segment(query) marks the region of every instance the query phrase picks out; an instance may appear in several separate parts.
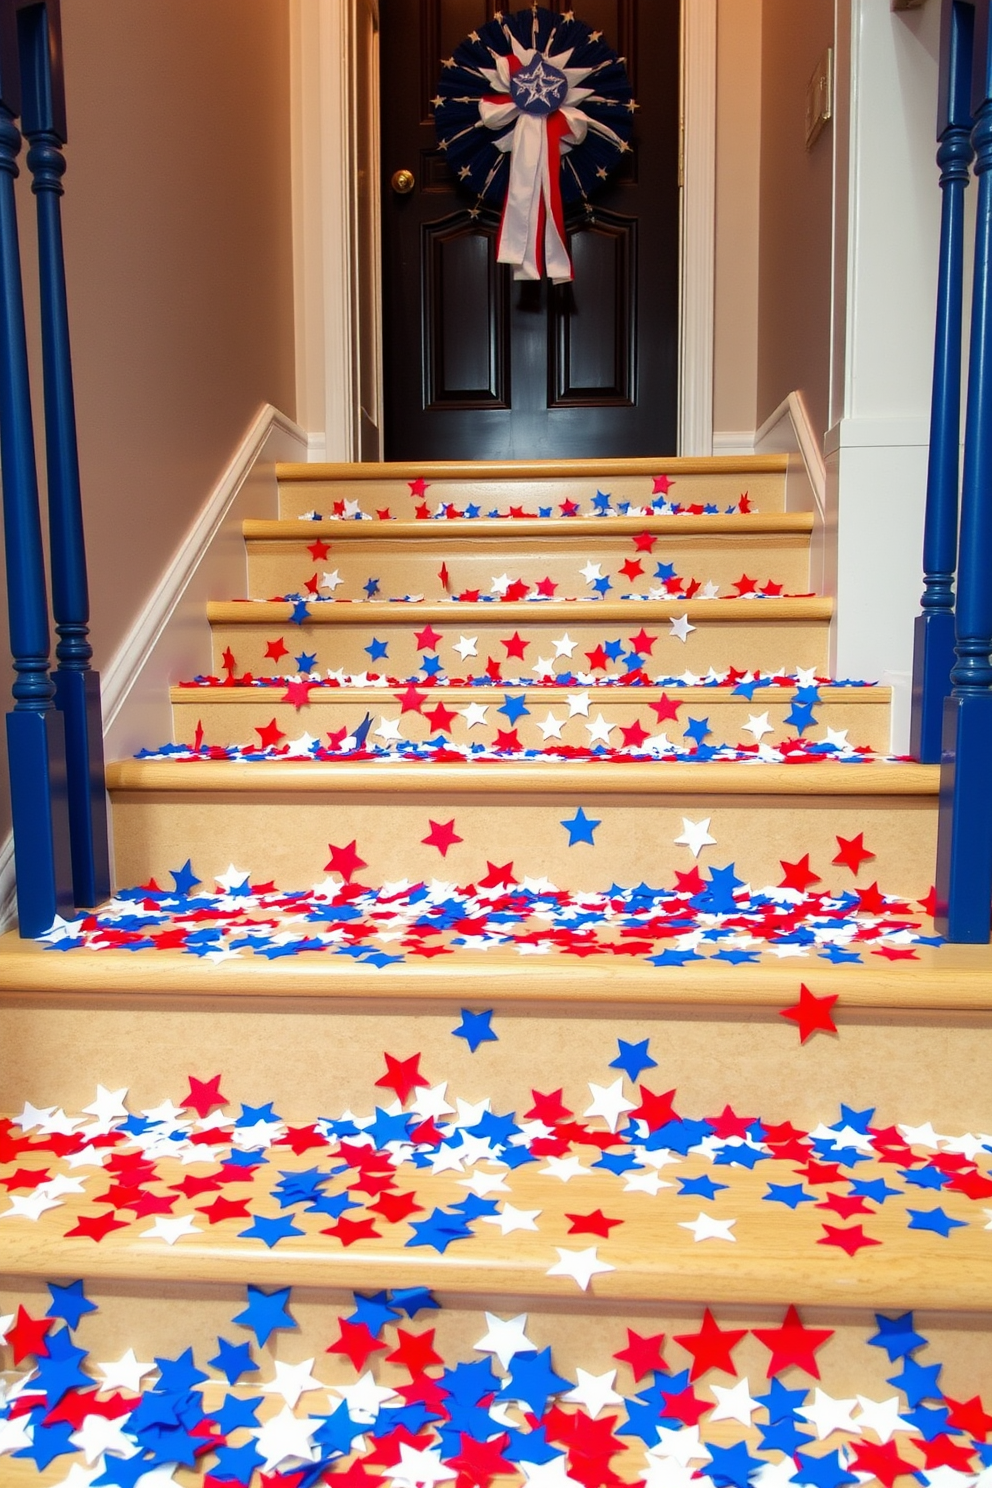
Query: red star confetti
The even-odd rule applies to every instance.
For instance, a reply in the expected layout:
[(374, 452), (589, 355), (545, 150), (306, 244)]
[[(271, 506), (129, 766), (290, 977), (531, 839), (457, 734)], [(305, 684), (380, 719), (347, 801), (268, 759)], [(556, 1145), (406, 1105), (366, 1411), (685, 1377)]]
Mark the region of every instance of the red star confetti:
[(674, 1341), (692, 1354), (693, 1360), (689, 1378), (691, 1383), (711, 1369), (718, 1369), (733, 1375), (737, 1372), (732, 1359), (732, 1351), (747, 1334), (747, 1329), (720, 1329), (708, 1307), (704, 1312), (700, 1330), (696, 1334), (674, 1335)]
[(516, 632), (509, 638), (501, 640), (501, 644), (506, 648), (508, 658), (524, 659), (526, 650), (530, 643), (526, 641)]
[(386, 1073), (375, 1082), (377, 1088), (385, 1088), (393, 1090), (401, 1103), (405, 1104), (411, 1093), (417, 1088), (429, 1088), (429, 1081), (424, 1078), (419, 1069), (420, 1053), (414, 1054), (403, 1061), (386, 1052), (384, 1056), (387, 1068)]
[(398, 1327), (397, 1332), (398, 1345), (392, 1353), (386, 1355), (386, 1362), (400, 1364), (413, 1376), (419, 1375), (430, 1367), (444, 1363), (442, 1356), (437, 1353), (434, 1347), (435, 1330), (431, 1329), (415, 1335)]
[(264, 750), (275, 746), (285, 735), (274, 717), (270, 723), (263, 727), (256, 726), (255, 730), (259, 736), (259, 747)]
[(794, 1022), (799, 1028), (801, 1044), (805, 1044), (815, 1032), (837, 1033), (837, 1028), (831, 1016), (831, 1009), (838, 1000), (838, 994), (827, 994), (817, 997), (803, 984), (801, 984), (799, 1002), (788, 1008), (780, 1011), (780, 1016)]
[(856, 1470), (871, 1474), (886, 1488), (892, 1488), (898, 1477), (915, 1475), (917, 1466), (899, 1457), (898, 1445), (893, 1439), (883, 1444), (860, 1440), (850, 1443), (853, 1454), (850, 1466)]
[(635, 1381), (638, 1381), (650, 1372), (667, 1372), (668, 1367), (662, 1356), (662, 1348), (665, 1338), (664, 1334), (644, 1336), (627, 1327), (627, 1345), (625, 1349), (614, 1354), (614, 1358), (630, 1365)]
[(844, 1229), (824, 1224), (824, 1236), (817, 1240), (816, 1244), (834, 1246), (844, 1250), (850, 1256), (854, 1256), (861, 1248), (879, 1245), (881, 1242), (865, 1234), (861, 1224)]
[(55, 1318), (34, 1319), (23, 1307), (19, 1305), (15, 1323), (6, 1336), (6, 1341), (13, 1349), (13, 1363), (20, 1363), (23, 1358), (30, 1356), (36, 1358), (49, 1357), (49, 1350), (45, 1338), (55, 1323)]
[(655, 712), (658, 722), (662, 723), (669, 720), (678, 721), (679, 709), (682, 704), (671, 699), (664, 691), (659, 700), (649, 703), (650, 708)]
[(217, 1074), (208, 1081), (201, 1081), (191, 1075), (187, 1077), (190, 1088), (189, 1093), (180, 1104), (180, 1109), (191, 1109), (203, 1120), (212, 1110), (227, 1105), (227, 1100), (220, 1090), (221, 1075)]
[(569, 1234), (592, 1234), (605, 1238), (609, 1238), (611, 1229), (625, 1222), (619, 1219), (613, 1219), (606, 1217), (599, 1208), (586, 1215), (566, 1213), (565, 1217), (569, 1222)]
[(770, 1350), (772, 1355), (767, 1371), (767, 1377), (771, 1378), (793, 1364), (815, 1378), (821, 1378), (814, 1353), (833, 1336), (833, 1330), (808, 1328), (803, 1325), (795, 1306), (790, 1305), (783, 1323), (777, 1328), (752, 1329), (754, 1336)]
[(452, 724), (458, 715), (456, 711), (450, 710), (443, 705), (439, 703), (433, 710), (424, 710), (424, 716), (428, 721), (432, 731), (450, 733)]
[(784, 877), (779, 886), (796, 890), (804, 895), (812, 883), (821, 882), (820, 876), (810, 869), (810, 856), (807, 852), (796, 864), (780, 860), (780, 864), (784, 873)]
[(423, 630), (414, 632), (415, 639), (418, 650), (431, 650), (436, 651), (438, 642), (443, 638), (442, 634), (435, 631), (432, 626), (428, 623)]
[(76, 1225), (65, 1232), (65, 1238), (78, 1237), (84, 1237), (99, 1242), (112, 1230), (126, 1227), (126, 1222), (117, 1220), (112, 1212), (104, 1215), (94, 1216), (78, 1216)]
[(464, 841), (461, 837), (457, 835), (454, 829), (455, 825), (454, 819), (446, 823), (439, 823), (429, 819), (430, 833), (421, 840), (425, 845), (436, 847), (442, 856), (446, 856), (448, 849), (453, 845)]
[(292, 679), (287, 682), (287, 689), (282, 701), (292, 703), (296, 711), (309, 704), (311, 692), (316, 684), (302, 679)]
[(393, 695), (401, 705), (401, 715), (409, 711), (422, 712), (422, 703), (427, 700), (428, 694), (420, 691), (411, 683), (402, 694), (398, 693)]
[(363, 1322), (355, 1323), (345, 1318), (339, 1318), (339, 1337), (327, 1347), (326, 1353), (344, 1355), (349, 1359), (356, 1371), (362, 1371), (369, 1357), (375, 1353), (386, 1349), (389, 1345), (380, 1341), (371, 1333), (367, 1324)]
[(325, 871), (340, 873), (345, 882), (350, 882), (353, 874), (359, 869), (369, 865), (359, 857), (357, 850), (357, 839), (342, 847), (329, 844), (328, 849), (331, 855), (330, 860), (325, 866)]
[(833, 865), (847, 866), (856, 876), (862, 864), (876, 856), (864, 846), (864, 833), (858, 833), (856, 837), (849, 840), (837, 835), (838, 853), (832, 860)]
[(350, 1220), (345, 1216), (341, 1216), (333, 1226), (322, 1229), (321, 1233), (331, 1236), (341, 1241), (343, 1246), (348, 1247), (362, 1239), (381, 1239), (380, 1232), (376, 1230), (372, 1219)]

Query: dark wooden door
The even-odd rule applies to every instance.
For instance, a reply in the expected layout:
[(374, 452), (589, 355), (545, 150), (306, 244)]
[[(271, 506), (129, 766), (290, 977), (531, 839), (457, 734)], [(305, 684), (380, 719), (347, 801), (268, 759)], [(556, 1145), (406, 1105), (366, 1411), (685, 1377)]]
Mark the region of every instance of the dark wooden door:
[[(442, 61), (466, 35), (492, 18), (499, 0), (381, 0), (382, 194), (386, 458), (394, 459), (534, 458), (661, 455), (676, 453), (678, 354), (679, 209), (679, 0), (546, 0), (549, 10), (572, 10), (626, 58), (638, 105), (633, 151), (594, 202), (593, 218), (578, 210), (567, 220), (575, 282), (561, 286), (513, 281), (511, 268), (496, 263), (497, 216), (470, 216), (474, 198), (464, 196), (436, 145), (431, 109)], [(390, 180), (399, 169), (413, 172), (416, 186), (407, 196), (395, 193)], [(503, 13), (531, 8), (514, 1)]]

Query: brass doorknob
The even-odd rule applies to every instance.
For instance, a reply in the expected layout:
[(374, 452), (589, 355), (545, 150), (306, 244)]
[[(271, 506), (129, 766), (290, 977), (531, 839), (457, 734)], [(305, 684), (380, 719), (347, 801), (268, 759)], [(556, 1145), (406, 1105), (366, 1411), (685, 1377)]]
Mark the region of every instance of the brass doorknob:
[(415, 187), (415, 178), (413, 173), (405, 168), (395, 171), (391, 178), (391, 187), (396, 194), (403, 195), (409, 194)]

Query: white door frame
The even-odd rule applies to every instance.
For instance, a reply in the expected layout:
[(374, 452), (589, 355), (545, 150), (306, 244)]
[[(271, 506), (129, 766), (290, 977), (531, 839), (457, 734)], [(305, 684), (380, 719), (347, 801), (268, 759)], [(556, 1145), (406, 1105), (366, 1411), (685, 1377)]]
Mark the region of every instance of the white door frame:
[[(359, 428), (357, 360), (360, 343), (355, 182), (354, 86), (356, 47), (364, 43), (358, 19), (376, 0), (290, 0), (293, 224), (296, 340), (297, 421), (309, 432), (311, 460), (357, 460)], [(681, 85), (680, 362), (679, 455), (712, 454), (715, 229), (717, 0), (683, 0)], [(364, 266), (374, 277), (372, 304), (380, 305), (379, 264)], [(381, 388), (381, 364), (375, 377)], [(374, 350), (381, 363), (381, 343)]]

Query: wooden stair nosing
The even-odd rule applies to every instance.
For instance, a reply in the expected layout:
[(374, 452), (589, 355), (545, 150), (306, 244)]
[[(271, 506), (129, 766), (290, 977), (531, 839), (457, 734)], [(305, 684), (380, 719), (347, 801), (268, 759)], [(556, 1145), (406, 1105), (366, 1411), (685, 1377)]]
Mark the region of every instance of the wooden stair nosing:
[[(536, 683), (523, 683), (521, 689), (527, 701), (552, 707), (567, 700), (568, 693), (589, 690), (591, 702), (600, 708), (613, 702), (647, 707), (667, 690), (661, 685), (605, 687), (601, 685), (583, 689), (578, 683), (546, 686)], [(747, 697), (735, 695), (730, 687), (680, 687), (668, 689), (677, 695), (671, 700), (683, 706), (792, 706), (791, 690), (784, 687), (758, 687)], [(278, 687), (224, 685), (215, 687), (175, 684), (169, 690), (171, 703), (236, 704), (278, 702)], [(308, 706), (350, 702), (360, 705), (385, 705), (393, 701), (393, 686), (348, 685), (316, 688), (308, 700)], [(887, 686), (850, 687), (823, 685), (818, 688), (820, 705), (841, 704), (891, 706), (892, 690)], [(504, 700), (507, 685), (459, 687), (447, 683), (430, 687), (430, 697), (448, 703), (454, 700), (491, 705)]]
[[(812, 622), (829, 623), (835, 610), (832, 598), (814, 596), (801, 598), (605, 601), (601, 600), (537, 601), (516, 603), (435, 601), (428, 602), (312, 601), (305, 624), (376, 625), (407, 622), (468, 625), (485, 623), (517, 625), (540, 622), (561, 625), (584, 623), (660, 623), (687, 615), (689, 621), (723, 626), (758, 620), (777, 623)], [(293, 601), (256, 600), (208, 601), (207, 618), (212, 625), (271, 624), (289, 623), (294, 607)]]
[(465, 519), (406, 521), (402, 520), (372, 521), (277, 519), (246, 519), (241, 526), (246, 541), (301, 541), (312, 535), (341, 542), (368, 540), (398, 540), (443, 541), (454, 538), (567, 538), (632, 537), (646, 531), (659, 537), (733, 536), (748, 539), (760, 535), (809, 535), (813, 529), (813, 513), (802, 512), (747, 513), (731, 517), (683, 515), (660, 517)]
[(836, 1015), (881, 1016), (900, 1014), (939, 1019), (955, 1016), (992, 1016), (992, 946), (917, 947), (918, 961), (823, 967), (815, 962), (772, 961), (748, 970), (709, 960), (675, 969), (597, 957), (595, 961), (563, 956), (538, 963), (498, 949), (449, 957), (444, 963), (411, 961), (378, 969), (318, 953), (272, 962), (249, 958), (212, 965), (176, 951), (76, 951), (61, 955), (9, 932), (0, 939), (0, 1005), (76, 1005), (81, 1000), (128, 1006), (187, 999), (202, 1008), (207, 1002), (275, 1000), (282, 1005), (323, 1003), (339, 1012), (437, 1007), (444, 1015), (467, 1002), (511, 1010), (598, 1013), (607, 1019), (654, 1012), (661, 1017), (688, 1009), (722, 1010), (734, 1017), (748, 1010), (765, 1010), (773, 1016), (795, 1000), (797, 978), (812, 982), (814, 992), (837, 991)]
[(329, 794), (381, 791), (398, 794), (579, 795), (586, 797), (609, 795), (792, 797), (820, 796), (858, 798), (926, 797), (936, 800), (939, 790), (940, 766), (894, 763), (800, 766), (725, 763), (685, 764), (665, 761), (623, 764), (582, 761), (574, 764), (508, 762), (440, 764), (427, 761), (276, 760), (263, 762), (143, 760), (129, 759), (109, 763), (105, 774), (110, 792), (278, 794), (282, 793)]
[(505, 480), (589, 478), (630, 475), (656, 476), (663, 475), (696, 475), (746, 473), (787, 473), (788, 455), (763, 455), (683, 457), (541, 460), (416, 461), (412, 462), (310, 463), (278, 462), (275, 467), (276, 479), (281, 482), (325, 482), (337, 480), (403, 480), (408, 476), (436, 481), (451, 480)]
[[(8, 1232), (0, 1238), (0, 1273), (13, 1278), (81, 1273), (88, 1277), (126, 1281), (210, 1283), (236, 1281), (240, 1284), (347, 1289), (425, 1285), (435, 1291), (461, 1297), (503, 1294), (596, 1308), (642, 1302), (836, 1305), (992, 1313), (992, 1265), (987, 1258), (952, 1254), (941, 1236), (927, 1244), (919, 1235), (893, 1229), (883, 1245), (853, 1257), (825, 1253), (815, 1268), (773, 1215), (748, 1213), (749, 1224), (759, 1230), (758, 1242), (696, 1246), (645, 1244), (643, 1257), (596, 1276), (589, 1293), (581, 1294), (571, 1279), (546, 1275), (555, 1253), (546, 1240), (535, 1255), (514, 1255), (509, 1245), (501, 1255), (500, 1239), (441, 1257), (398, 1243), (364, 1251), (353, 1245), (343, 1252), (292, 1240), (270, 1250), (250, 1249), (241, 1242), (191, 1237), (178, 1248), (161, 1241), (122, 1240), (112, 1233), (85, 1251), (54, 1235), (45, 1215), (22, 1238)], [(877, 1227), (885, 1214), (872, 1215)]]

